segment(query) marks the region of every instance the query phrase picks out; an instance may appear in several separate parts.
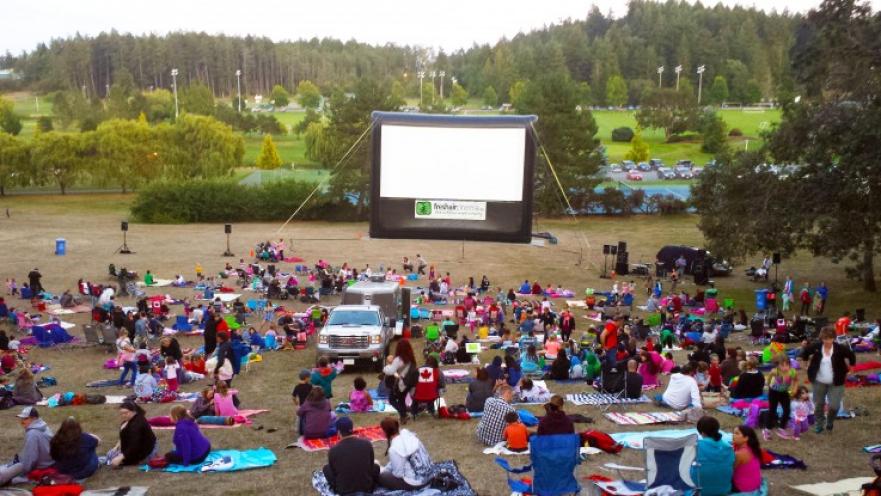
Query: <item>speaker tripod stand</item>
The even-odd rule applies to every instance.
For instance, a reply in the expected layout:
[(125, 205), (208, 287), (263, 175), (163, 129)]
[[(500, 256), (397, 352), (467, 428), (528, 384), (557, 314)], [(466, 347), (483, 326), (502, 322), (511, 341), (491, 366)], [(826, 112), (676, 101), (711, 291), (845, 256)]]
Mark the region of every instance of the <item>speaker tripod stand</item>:
[(230, 245), (230, 234), (228, 231), (226, 234), (227, 241), (226, 246), (226, 250), (222, 255), (222, 256), (227, 257), (234, 257), (235, 255), (231, 252)]
[(114, 253), (115, 254), (133, 254), (134, 252), (130, 250), (130, 249), (127, 244), (127, 231), (123, 231), (123, 244), (119, 247), (117, 249)]

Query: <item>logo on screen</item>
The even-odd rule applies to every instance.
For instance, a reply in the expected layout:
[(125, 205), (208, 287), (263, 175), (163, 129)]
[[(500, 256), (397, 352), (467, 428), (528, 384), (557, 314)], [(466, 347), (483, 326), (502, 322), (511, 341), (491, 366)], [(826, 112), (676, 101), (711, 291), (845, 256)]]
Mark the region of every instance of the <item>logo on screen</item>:
[(416, 215), (421, 216), (430, 216), (432, 213), (432, 202), (428, 201), (416, 201)]

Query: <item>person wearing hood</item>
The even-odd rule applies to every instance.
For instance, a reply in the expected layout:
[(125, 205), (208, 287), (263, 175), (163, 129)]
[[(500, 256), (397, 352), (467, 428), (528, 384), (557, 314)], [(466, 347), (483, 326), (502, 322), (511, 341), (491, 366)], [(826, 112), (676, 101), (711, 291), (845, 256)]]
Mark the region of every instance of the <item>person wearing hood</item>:
[(388, 441), (387, 455), (389, 462), (382, 470), (379, 476), (379, 485), (389, 490), (418, 490), (431, 482), (431, 473), (432, 461), (425, 447), (415, 434), (408, 430), (400, 428), (400, 424), (398, 420), (392, 417), (386, 417), (380, 425)]
[(318, 360), (317, 367), (312, 371), (310, 381), (313, 386), (319, 386), (324, 390), (325, 397), (329, 399), (333, 397), (332, 388), (332, 383), (337, 375), (337, 369), (333, 367), (329, 366), (329, 361), (327, 357), (322, 357)]
[(37, 469), (45, 469), (54, 464), (50, 451), (50, 445), (53, 433), (50, 428), (40, 417), (39, 413), (35, 407), (30, 406), (25, 408), (16, 416), (25, 432), (24, 446), (16, 456), (13, 462), (0, 466), (0, 487), (19, 477), (25, 478), (30, 471)]
[(563, 409), (564, 401), (562, 397), (554, 394), (544, 406), (546, 413), (541, 419), (538, 426), (537, 435), (569, 434), (574, 434), (574, 424)]
[(697, 463), (692, 469), (692, 477), (700, 482), (702, 495), (711, 496), (721, 496), (728, 495), (731, 491), (731, 485), (735, 457), (733, 448), (730, 444), (722, 440), (719, 421), (712, 416), (703, 416), (697, 423), (696, 428), (701, 437), (698, 441), (697, 448)]
[(500, 380), (504, 379), (504, 371), (502, 367), (503, 361), (502, 356), (495, 356), (490, 364), (486, 368), (487, 373), (490, 379), (495, 383)]
[(44, 289), (41, 283), (42, 274), (40, 273), (38, 268), (34, 268), (28, 275), (30, 286), (34, 296), (38, 295), (45, 290)]

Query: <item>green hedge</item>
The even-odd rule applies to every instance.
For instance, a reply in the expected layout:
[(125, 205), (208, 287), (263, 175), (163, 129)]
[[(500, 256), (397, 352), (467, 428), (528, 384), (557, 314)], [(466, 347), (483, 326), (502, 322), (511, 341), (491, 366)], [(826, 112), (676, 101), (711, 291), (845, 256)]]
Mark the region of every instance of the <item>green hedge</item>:
[[(228, 222), (286, 220), (309, 194), (316, 185), (293, 180), (277, 181), (257, 186), (245, 186), (230, 180), (194, 180), (171, 182), (163, 181), (150, 184), (140, 189), (131, 209), (132, 217), (140, 222), (153, 223)], [(354, 206), (344, 201), (335, 201), (320, 192), (314, 195), (298, 215), (298, 219), (353, 220), (357, 217)]]

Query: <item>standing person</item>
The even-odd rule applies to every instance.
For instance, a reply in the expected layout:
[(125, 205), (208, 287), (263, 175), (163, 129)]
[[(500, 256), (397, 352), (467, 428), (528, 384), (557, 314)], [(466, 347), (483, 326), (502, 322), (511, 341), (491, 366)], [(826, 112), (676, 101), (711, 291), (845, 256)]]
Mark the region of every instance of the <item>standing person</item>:
[(570, 338), (573, 331), (575, 330), (576, 324), (574, 316), (567, 310), (562, 311), (559, 321), (560, 328), (561, 338), (563, 342), (568, 342)]
[(138, 405), (131, 401), (127, 400), (119, 406), (118, 410), (121, 423), (119, 432), (120, 440), (114, 448), (107, 455), (108, 463), (115, 467), (138, 465), (145, 463), (158, 451), (158, 443), (155, 435), (145, 417), (145, 411)]
[[(856, 362), (855, 356), (849, 348), (835, 342), (835, 331), (830, 327), (824, 327), (820, 332), (819, 338), (820, 342), (809, 345), (804, 348), (801, 355), (802, 360), (809, 361), (807, 370), (808, 378), (813, 385), (813, 397), (815, 404), (815, 432), (819, 434), (825, 429), (831, 431), (837, 414), (840, 408), (844, 393), (844, 385), (849, 370)], [(828, 402), (829, 417), (826, 417), (826, 407)]]
[(422, 254), (417, 254), (416, 257), (417, 271), (419, 275), (425, 275), (425, 269), (428, 265), (426, 261), (421, 255)]
[(29, 283), (32, 293), (34, 297), (38, 296), (44, 289), (41, 283), (42, 274), (40, 273), (38, 268), (34, 268), (28, 275)]
[(30, 406), (24, 408), (17, 416), (21, 426), (24, 430), (24, 444), (22, 450), (17, 454), (12, 462), (0, 466), (0, 487), (19, 477), (25, 478), (29, 472), (35, 469), (44, 469), (49, 467), (54, 463), (50, 453), (50, 445), (53, 432), (41, 418), (36, 407)]
[(380, 471), (376, 463), (372, 444), (366, 440), (353, 436), (353, 423), (349, 417), (341, 417), (336, 423), (341, 440), (328, 451), (328, 462), (322, 470), (333, 492), (341, 496), (355, 495), (364, 493), (372, 494), (378, 483)]
[(687, 265), (687, 261), (684, 256), (685, 255), (680, 254), (680, 256), (676, 259), (674, 264), (678, 280), (679, 278), (680, 280), (683, 276)]
[(701, 496), (726, 496), (730, 494), (735, 460), (735, 454), (731, 445), (722, 440), (719, 421), (715, 418), (710, 416), (703, 416), (697, 423), (696, 428), (701, 437), (698, 441), (697, 448), (697, 464), (691, 468), (694, 480), (700, 480)]
[(810, 316), (811, 305), (812, 299), (808, 283), (805, 283), (802, 288), (799, 294), (799, 299), (801, 306), (800, 315), (805, 316)]
[(382, 470), (379, 476), (379, 485), (389, 490), (416, 490), (426, 486), (431, 480), (431, 471), (432, 461), (425, 447), (415, 434), (405, 429), (401, 429), (398, 421), (392, 417), (385, 417), (380, 425), (388, 441), (387, 455), (389, 462)]
[(398, 411), (402, 424), (406, 424), (408, 419), (407, 409), (405, 401), (407, 395), (416, 385), (418, 378), (418, 371), (413, 350), (410, 341), (405, 339), (398, 342), (392, 361), (384, 367), (383, 372), (390, 391), (389, 403)]
[(793, 293), (794, 285), (791, 275), (788, 275), (784, 284), (782, 292), (782, 302), (783, 300), (782, 311), (785, 312), (789, 312), (791, 303), (794, 301), (794, 297)]
[(79, 422), (72, 417), (68, 417), (62, 424), (50, 443), (50, 454), (55, 462), (54, 467), (58, 472), (68, 475), (75, 479), (80, 480), (90, 477), (97, 471), (99, 464), (96, 448), (101, 440), (93, 434), (83, 432)]
[(178, 404), (172, 408), (170, 416), (175, 425), (173, 439), (174, 449), (165, 454), (165, 459), (169, 464), (188, 465), (199, 464), (205, 461), (211, 449), (210, 441), (204, 436), (193, 418), (184, 406)]
[(819, 299), (816, 305), (817, 315), (823, 315), (825, 309), (829, 294), (828, 288), (824, 282), (820, 282), (815, 292), (815, 298)]
[(504, 440), (504, 430), (507, 425), (505, 418), (508, 413), (515, 411), (511, 404), (513, 396), (513, 392), (511, 388), (505, 384), (498, 387), (498, 397), (491, 397), (486, 400), (483, 410), (484, 414), (481, 418), (476, 430), (476, 435), (479, 441), (488, 446), (492, 446)]
[[(233, 374), (230, 369), (235, 370), (235, 357), (230, 337), (228, 332), (220, 332), (217, 334), (216, 365), (212, 372), (215, 378), (223, 380), (227, 386), (231, 385)], [(228, 360), (229, 368), (223, 367)]]
[(129, 371), (131, 372), (131, 380), (130, 385), (133, 386), (137, 377), (138, 372), (135, 360), (135, 350), (128, 336), (128, 331), (124, 329), (119, 331), (119, 336), (116, 342), (116, 346), (118, 355), (118, 359), (121, 363), (122, 371), (119, 378), (120, 385), (124, 385)]
[(217, 327), (218, 323), (216, 314), (212, 307), (208, 307), (203, 336), (205, 353), (206, 357), (212, 355), (217, 346)]
[[(784, 439), (792, 439), (791, 435), (787, 433), (786, 428), (791, 415), (791, 401), (794, 397), (798, 386), (797, 373), (791, 366), (788, 356), (782, 354), (777, 357), (777, 365), (767, 376), (769, 406), (767, 426), (763, 431), (763, 437), (767, 442), (771, 437), (770, 430), (776, 428), (779, 420), (779, 427), (775, 434)], [(782, 415), (778, 420), (777, 411), (778, 405), (782, 406)]]
[(746, 493), (759, 490), (762, 486), (761, 465), (762, 454), (758, 438), (754, 430), (748, 426), (742, 425), (735, 428), (732, 438), (735, 456), (732, 479), (732, 491)]
[(311, 371), (310, 381), (313, 386), (320, 386), (323, 390), (325, 397), (329, 399), (333, 397), (332, 386), (333, 381), (337, 376), (338, 372), (336, 368), (330, 365), (327, 357), (322, 356), (317, 363), (317, 367)]

